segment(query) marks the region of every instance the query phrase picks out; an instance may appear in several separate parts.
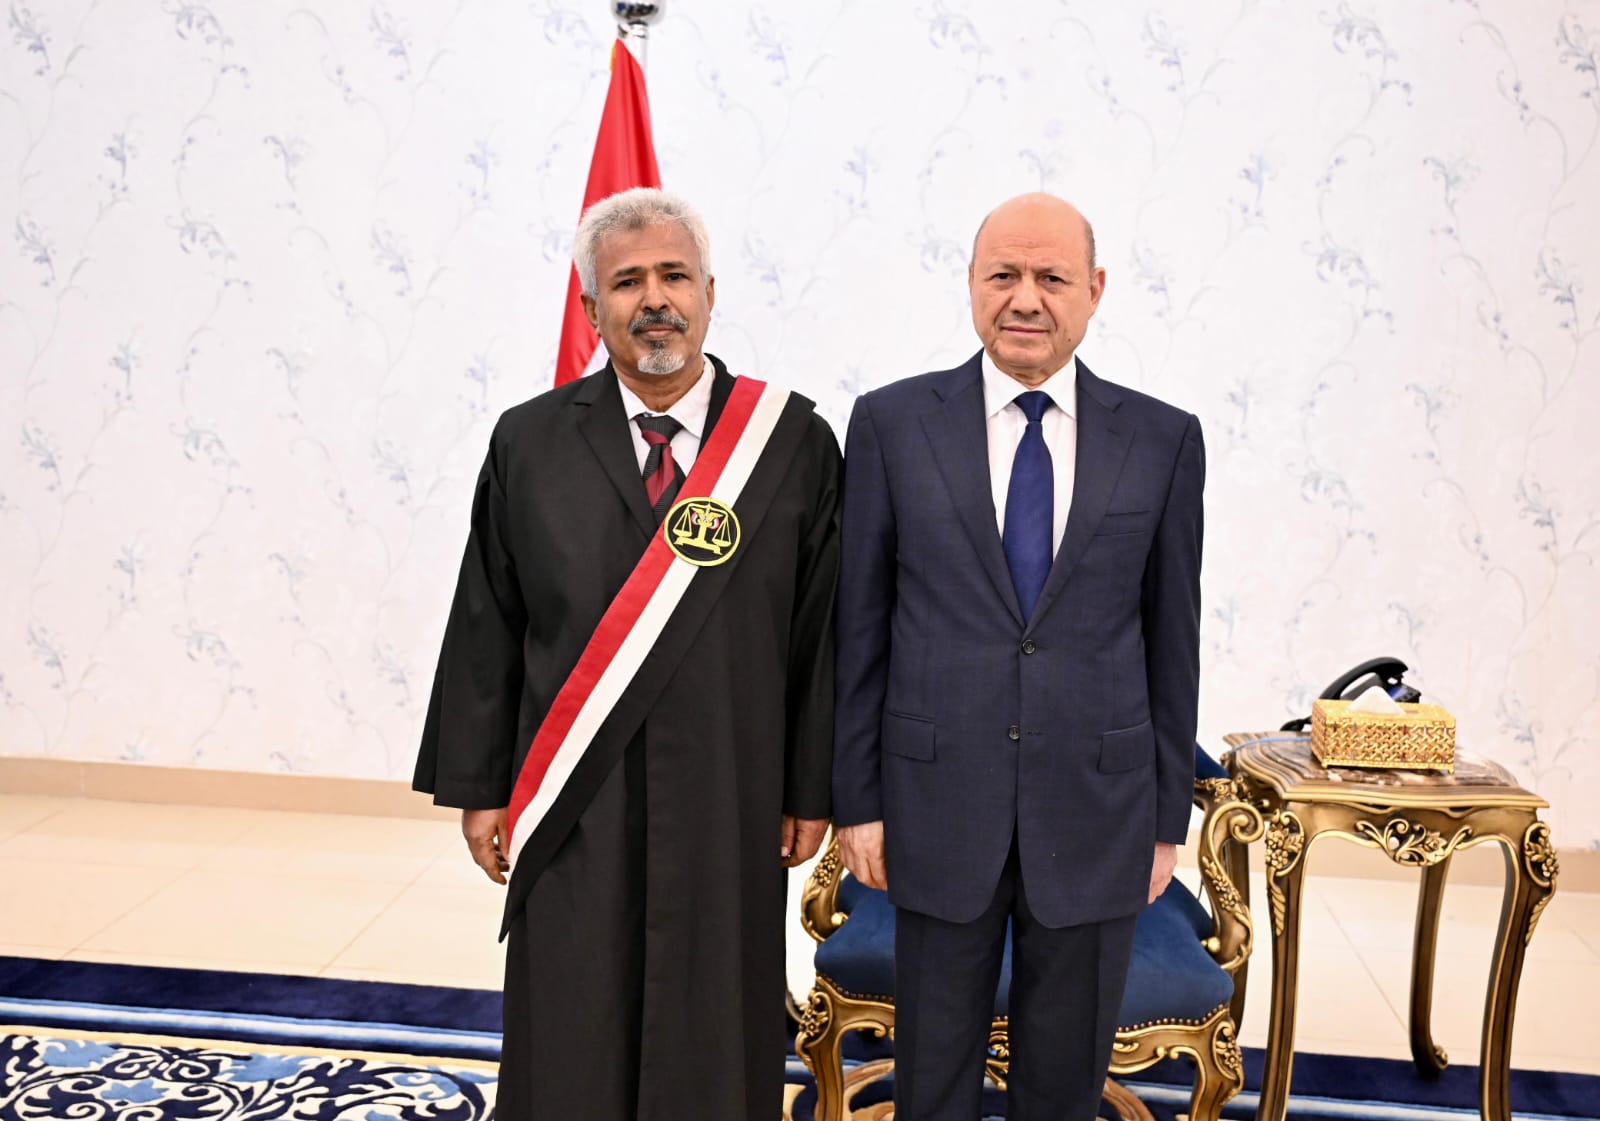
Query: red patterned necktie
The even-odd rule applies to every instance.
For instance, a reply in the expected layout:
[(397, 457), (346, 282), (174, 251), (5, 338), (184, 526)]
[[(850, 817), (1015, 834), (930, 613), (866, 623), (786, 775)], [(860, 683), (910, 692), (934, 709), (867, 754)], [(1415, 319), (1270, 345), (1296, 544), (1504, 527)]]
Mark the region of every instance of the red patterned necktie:
[(653, 415), (641, 413), (633, 418), (648, 447), (643, 473), (647, 499), (658, 523), (664, 518), (682, 484), (684, 477), (671, 452), (671, 440), (682, 427), (678, 421), (668, 415)]

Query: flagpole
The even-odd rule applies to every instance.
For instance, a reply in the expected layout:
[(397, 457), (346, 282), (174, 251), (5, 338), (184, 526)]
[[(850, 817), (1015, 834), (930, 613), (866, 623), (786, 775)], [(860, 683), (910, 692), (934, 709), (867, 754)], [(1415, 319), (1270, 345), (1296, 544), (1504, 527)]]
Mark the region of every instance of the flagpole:
[(660, 20), (665, 8), (665, 0), (608, 0), (608, 5), (617, 23), (619, 36), (636, 58), (641, 69), (646, 71), (649, 27)]

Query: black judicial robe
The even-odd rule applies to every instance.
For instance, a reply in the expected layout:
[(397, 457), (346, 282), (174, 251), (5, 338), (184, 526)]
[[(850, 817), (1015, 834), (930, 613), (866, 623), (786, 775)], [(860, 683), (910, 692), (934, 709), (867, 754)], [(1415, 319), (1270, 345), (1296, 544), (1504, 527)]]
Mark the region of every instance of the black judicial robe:
[[(839, 449), (831, 430), (805, 399), (794, 394), (734, 510), (745, 525), (750, 510), (764, 510), (753, 532), (747, 527), (710, 610), (675, 611), (657, 648), (683, 651), (658, 694), (541, 872), (510, 899), (499, 1121), (743, 1120), (778, 1116), (782, 1106), (785, 882), (779, 858), (781, 813), (815, 819), (829, 817), (833, 688), (832, 615), (838, 560)], [(495, 429), (474, 498), (471, 529), (446, 630), (413, 784), (440, 804), (462, 808), (504, 807), (537, 725), (655, 531), (614, 371), (609, 368), (507, 410)], [(735, 382), (721, 362), (712, 358), (714, 380), (706, 440)]]

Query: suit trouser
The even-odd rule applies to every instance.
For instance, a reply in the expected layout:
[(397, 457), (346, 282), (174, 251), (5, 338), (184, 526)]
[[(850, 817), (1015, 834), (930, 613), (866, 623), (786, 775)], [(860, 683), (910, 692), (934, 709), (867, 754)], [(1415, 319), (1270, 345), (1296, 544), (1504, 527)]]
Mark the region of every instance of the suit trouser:
[(1137, 915), (1059, 929), (1042, 926), (1029, 911), (1014, 841), (993, 900), (975, 921), (955, 924), (901, 908), (896, 913), (896, 1031), (895, 1089), (896, 1121), (977, 1121), (980, 1115), (984, 1062), (1009, 920), (1013, 942), (1012, 980), (1009, 1001), (1010, 1064), (1006, 1115), (1013, 1121), (1092, 1121), (1098, 1113), (1130, 960)]

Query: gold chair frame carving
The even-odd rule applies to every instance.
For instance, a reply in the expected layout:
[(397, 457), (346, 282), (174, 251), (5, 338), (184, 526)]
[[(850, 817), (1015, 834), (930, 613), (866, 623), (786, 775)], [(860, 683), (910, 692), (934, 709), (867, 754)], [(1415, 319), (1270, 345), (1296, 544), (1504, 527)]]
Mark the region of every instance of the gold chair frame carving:
[[(1214, 931), (1201, 945), (1239, 985), (1256, 938), (1247, 897), (1237, 888), (1237, 878), (1246, 874), (1246, 846), (1268, 834), (1268, 824), (1259, 809), (1244, 798), (1233, 779), (1205, 779), (1195, 783), (1195, 803), (1205, 812), (1199, 839), (1199, 865), (1214, 924)], [(1243, 1066), (1237, 1035), (1238, 995), (1233, 1002), (1219, 1006), (1201, 1020), (1166, 1020), (1120, 1028), (1114, 1041), (1110, 1074), (1131, 1075), (1165, 1059), (1181, 1056), (1191, 1060), (1197, 1072), (1189, 1110), (1190, 1121), (1217, 1121), (1222, 1107), (1243, 1087)], [(817, 1087), (816, 1121), (846, 1121), (850, 1116), (841, 1052), (843, 1037), (851, 1031), (869, 1031), (879, 1038), (894, 1036), (894, 1004), (888, 996), (848, 993), (820, 973), (802, 1009), (795, 1050), (813, 1074)], [(801, 903), (801, 926), (817, 943), (827, 939), (849, 919), (836, 904), (843, 869), (836, 838), (832, 838), (804, 888)], [(992, 1023), (984, 1066), (986, 1078), (1005, 1091), (1009, 1065), (1008, 1019), (997, 1016)], [(873, 1077), (892, 1071), (892, 1062), (885, 1061)], [(849, 1096), (859, 1089), (859, 1079), (851, 1077)]]

